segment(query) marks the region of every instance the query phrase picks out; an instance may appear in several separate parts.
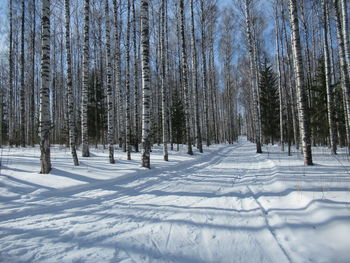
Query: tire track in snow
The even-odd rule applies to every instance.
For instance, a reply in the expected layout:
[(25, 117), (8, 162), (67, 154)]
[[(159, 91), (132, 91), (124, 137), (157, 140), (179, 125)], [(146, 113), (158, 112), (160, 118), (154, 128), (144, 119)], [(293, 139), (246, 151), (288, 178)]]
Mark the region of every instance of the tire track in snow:
[[(268, 212), (261, 203), (252, 189), (248, 184), (246, 187), (249, 193), (250, 191), (251, 195), (251, 196), (260, 209), (262, 213), (262, 216), (269, 232), (270, 232), (276, 242), (277, 245), (281, 250), (288, 260), (289, 263), (293, 262), (291, 258), (288, 254), (284, 247), (283, 247), (276, 234), (274, 230), (270, 224), (267, 216)], [(255, 156), (254, 154), (254, 158), (258, 163), (258, 167), (261, 168), (261, 163), (264, 162), (269, 162), (273, 164), (274, 166), (273, 162), (265, 158), (262, 155), (258, 156), (263, 158), (257, 158), (256, 154)], [(267, 168), (271, 171), (271, 174), (275, 168), (276, 167), (271, 167)], [(254, 175), (257, 180), (257, 177), (255, 173)]]

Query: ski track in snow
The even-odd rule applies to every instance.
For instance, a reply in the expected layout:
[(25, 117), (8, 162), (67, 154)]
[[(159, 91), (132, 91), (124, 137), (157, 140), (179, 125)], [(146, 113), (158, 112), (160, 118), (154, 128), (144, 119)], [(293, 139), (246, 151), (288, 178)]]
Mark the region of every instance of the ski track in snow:
[[(242, 138), (234, 145), (217, 146), (200, 156), (182, 158), (180, 154), (174, 156), (175, 161), (168, 166), (159, 164), (155, 169), (147, 170), (134, 166), (120, 160), (122, 168), (99, 163), (93, 159), (83, 160), (80, 168), (70, 169), (66, 162), (70, 162), (69, 153), (56, 158), (62, 162), (52, 176), (58, 185), (40, 181), (43, 176), (31, 181), (24, 176), (28, 168), (28, 178), (35, 174), (29, 168), (33, 159), (24, 158), (23, 167), (9, 158), (4, 164), (6, 169), (1, 169), (0, 184), (0, 262), (350, 262), (350, 221), (349, 162), (343, 153), (336, 158), (324, 153), (324, 149), (318, 147), (314, 153), (315, 167), (303, 167), (300, 155), (296, 152), (290, 158), (276, 147), (265, 147), (265, 154), (255, 154), (255, 145)], [(95, 174), (100, 170), (106, 179), (98, 180)], [(113, 167), (121, 170), (113, 177)], [(64, 176), (64, 183), (53, 176)], [(161, 152), (156, 150), (152, 154), (161, 157)], [(20, 151), (15, 156), (20, 157)]]

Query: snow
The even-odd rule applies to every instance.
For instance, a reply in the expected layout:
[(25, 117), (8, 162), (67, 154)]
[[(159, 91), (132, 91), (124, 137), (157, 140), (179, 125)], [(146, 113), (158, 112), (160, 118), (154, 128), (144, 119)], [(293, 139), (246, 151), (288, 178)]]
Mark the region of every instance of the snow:
[(329, 150), (321, 147), (313, 148), (315, 166), (304, 166), (301, 154), (294, 148), (292, 157), (281, 152), (278, 146), (264, 146), (264, 154), (256, 154), (254, 145), (241, 136), (238, 143), (231, 145), (218, 145), (205, 148), (205, 153), (188, 156), (184, 146), (179, 152), (170, 151), (169, 162), (162, 161), (161, 147), (155, 147), (152, 153), (152, 170), (140, 167), (140, 154), (132, 153), (132, 162), (125, 159), (126, 154), (117, 151), (117, 164), (108, 164), (108, 151), (101, 149), (92, 149), (93, 157), (80, 159), (81, 165), (74, 168), (68, 150), (57, 146), (52, 149), (53, 172), (48, 175), (39, 174), (39, 148), (2, 148), (2, 164), (0, 178), (0, 262), (311, 262), (350, 262), (350, 162), (343, 148), (336, 157), (329, 154)]

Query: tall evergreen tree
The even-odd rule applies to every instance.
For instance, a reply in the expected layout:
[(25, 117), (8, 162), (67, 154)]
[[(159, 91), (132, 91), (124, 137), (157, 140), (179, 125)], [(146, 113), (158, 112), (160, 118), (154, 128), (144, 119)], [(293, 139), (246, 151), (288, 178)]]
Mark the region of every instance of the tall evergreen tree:
[(262, 128), (262, 132), (266, 140), (269, 137), (268, 141), (273, 144), (278, 137), (279, 119), (279, 93), (277, 83), (277, 77), (273, 70), (271, 65), (269, 65), (265, 62), (260, 72), (260, 81), (259, 85), (260, 91), (261, 115)]

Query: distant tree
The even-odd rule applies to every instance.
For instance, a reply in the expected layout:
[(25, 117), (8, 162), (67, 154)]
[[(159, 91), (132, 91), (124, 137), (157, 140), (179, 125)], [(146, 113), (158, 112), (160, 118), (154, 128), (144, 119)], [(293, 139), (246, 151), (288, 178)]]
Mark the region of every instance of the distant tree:
[(264, 63), (264, 64), (260, 72), (260, 84), (259, 82), (260, 94), (261, 113), (262, 131), (263, 135), (265, 138), (266, 142), (270, 142), (274, 145), (274, 142), (278, 136), (279, 130), (279, 94), (277, 82), (277, 78), (276, 74), (273, 70), (271, 65)]
[(329, 138), (329, 133), (327, 115), (327, 92), (326, 83), (325, 64), (323, 58), (321, 58), (320, 61), (315, 78), (313, 82), (314, 84), (311, 89), (313, 94), (313, 103), (310, 109), (310, 117), (312, 118), (311, 127), (314, 132), (313, 136), (316, 143), (319, 143), (323, 145), (327, 144), (327, 138)]
[(184, 135), (186, 130), (185, 121), (185, 114), (183, 101), (181, 99), (177, 90), (175, 90), (173, 96), (173, 103), (171, 108), (172, 128), (172, 132), (174, 137), (174, 141), (175, 143), (180, 144), (184, 142)]

